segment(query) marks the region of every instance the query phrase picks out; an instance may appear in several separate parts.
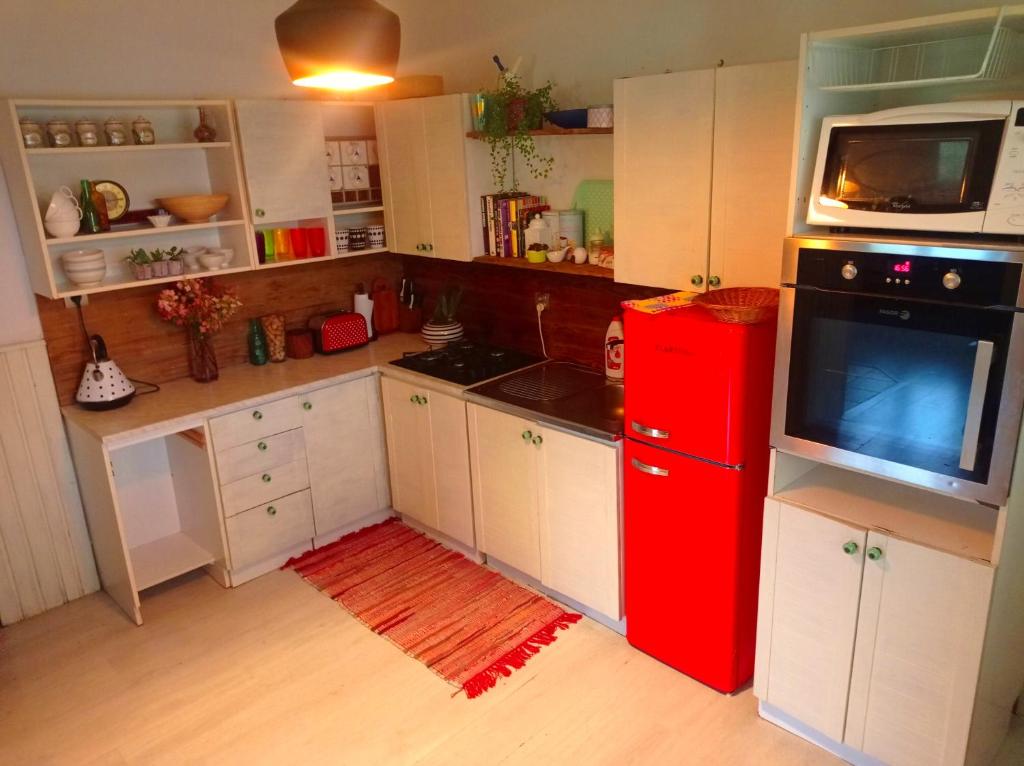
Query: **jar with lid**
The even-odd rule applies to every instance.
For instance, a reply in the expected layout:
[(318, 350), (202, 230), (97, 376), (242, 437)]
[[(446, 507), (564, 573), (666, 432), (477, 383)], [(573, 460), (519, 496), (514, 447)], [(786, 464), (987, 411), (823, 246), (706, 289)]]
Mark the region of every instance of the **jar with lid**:
[(111, 117), (106, 120), (104, 124), (104, 130), (108, 145), (113, 146), (118, 146), (125, 145), (129, 139), (123, 121), (118, 118)]
[(138, 116), (132, 123), (132, 133), (135, 145), (150, 145), (155, 144), (155, 134), (150, 120), (142, 116)]
[(47, 136), (48, 142), (51, 147), (62, 148), (73, 146), (73, 140), (69, 123), (64, 120), (52, 120), (47, 123)]
[(78, 120), (75, 124), (75, 128), (80, 146), (97, 146), (99, 143), (99, 134), (97, 125), (95, 121), (91, 119), (83, 119)]
[(540, 214), (536, 214), (530, 222), (525, 232), (525, 242), (527, 249), (534, 244), (539, 244), (544, 245), (546, 249), (551, 246), (549, 227)]
[(39, 148), (43, 147), (44, 143), (43, 131), (41, 126), (37, 121), (27, 118), (20, 118), (19, 123), (24, 145), (27, 149)]

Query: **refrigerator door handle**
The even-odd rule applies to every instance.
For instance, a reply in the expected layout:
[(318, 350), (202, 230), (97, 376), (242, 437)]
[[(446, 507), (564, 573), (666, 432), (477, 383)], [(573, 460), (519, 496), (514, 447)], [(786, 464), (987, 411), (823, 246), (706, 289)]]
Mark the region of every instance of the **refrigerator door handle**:
[(631, 461), (633, 467), (642, 472), (653, 476), (668, 477), (670, 472), (669, 469), (653, 466), (645, 463), (634, 457)]
[(670, 437), (670, 432), (666, 430), (662, 430), (654, 427), (646, 426), (634, 420), (631, 423), (632, 428), (637, 432), (653, 438), (666, 439)]

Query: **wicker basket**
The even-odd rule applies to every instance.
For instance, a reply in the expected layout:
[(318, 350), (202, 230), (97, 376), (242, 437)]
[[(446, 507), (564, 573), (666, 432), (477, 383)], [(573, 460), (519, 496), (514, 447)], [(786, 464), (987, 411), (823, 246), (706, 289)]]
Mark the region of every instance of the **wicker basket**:
[(779, 305), (779, 290), (774, 288), (750, 287), (739, 287), (710, 291), (694, 298), (693, 303), (709, 311), (719, 321), (740, 324), (755, 324), (774, 318)]

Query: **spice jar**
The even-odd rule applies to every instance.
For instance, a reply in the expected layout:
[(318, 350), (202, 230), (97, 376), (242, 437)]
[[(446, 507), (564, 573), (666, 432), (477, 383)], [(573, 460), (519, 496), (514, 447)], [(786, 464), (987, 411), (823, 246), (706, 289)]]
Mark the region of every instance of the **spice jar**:
[(155, 143), (155, 134), (151, 122), (146, 117), (138, 116), (132, 123), (132, 133), (135, 145), (151, 145)]
[(272, 314), (261, 318), (265, 337), (268, 356), (270, 362), (284, 362), (286, 358), (286, 343), (285, 320), (282, 315)]
[(96, 122), (90, 119), (80, 119), (75, 124), (75, 130), (77, 134), (80, 146), (97, 146), (99, 143), (98, 128)]
[(56, 147), (61, 148), (73, 146), (73, 140), (69, 123), (64, 120), (52, 120), (47, 123), (47, 134), (48, 142), (51, 147)]
[(113, 146), (118, 146), (125, 145), (129, 139), (123, 121), (117, 118), (110, 117), (104, 122), (104, 130), (108, 145)]
[(24, 145), (27, 149), (40, 148), (44, 145), (44, 140), (42, 128), (39, 123), (28, 118), (22, 118), (19, 123)]

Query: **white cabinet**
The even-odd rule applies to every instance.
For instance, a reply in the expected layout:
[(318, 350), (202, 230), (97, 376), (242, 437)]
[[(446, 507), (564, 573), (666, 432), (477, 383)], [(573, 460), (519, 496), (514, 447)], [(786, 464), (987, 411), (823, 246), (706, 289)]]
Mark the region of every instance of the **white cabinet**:
[(894, 766), (952, 765), (964, 763), (992, 584), (992, 567), (873, 531), (867, 531), (769, 498), (765, 506), (755, 695), (827, 736)]
[(467, 261), (472, 259), (470, 227), (477, 222), (470, 220), (467, 193), (466, 147), (469, 114), (462, 94), (380, 103), (376, 109), (377, 131), (386, 218), (391, 251), (401, 253)]
[(535, 578), (548, 587), (614, 619), (620, 618), (619, 448), (562, 432), (531, 421), (471, 403), (469, 409), (470, 449), (478, 547), (482, 552)]
[(274, 100), (242, 100), (235, 103), (251, 211), (255, 225), (294, 222), (310, 219), (327, 218), (331, 215), (331, 198), (327, 167), (324, 161), (324, 132), (321, 108), (318, 102)]
[(316, 535), (320, 536), (353, 523), (366, 516), (390, 507), (380, 396), (376, 376), (368, 376), (357, 380), (338, 384), (299, 395), (305, 443)]
[(780, 62), (623, 79), (614, 81), (616, 121), (614, 144), (616, 258), (615, 278), (618, 282), (701, 291), (714, 287), (778, 285), (781, 260), (781, 242), (785, 234), (796, 97), (797, 63)]
[(474, 532), (465, 403), (461, 399), (388, 377), (381, 379), (387, 438), (388, 462), (390, 471), (392, 504), (395, 510), (470, 547), (474, 547)]

